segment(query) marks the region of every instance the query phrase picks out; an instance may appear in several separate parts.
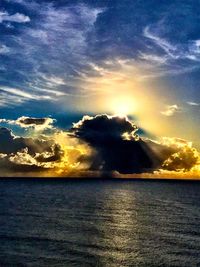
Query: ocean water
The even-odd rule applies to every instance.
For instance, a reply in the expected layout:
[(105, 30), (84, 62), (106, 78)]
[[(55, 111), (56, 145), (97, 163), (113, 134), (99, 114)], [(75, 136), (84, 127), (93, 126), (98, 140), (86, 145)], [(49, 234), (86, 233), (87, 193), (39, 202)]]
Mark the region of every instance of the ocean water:
[(105, 267), (142, 266), (148, 267), (155, 266), (174, 266), (183, 267), (200, 266), (200, 183), (194, 182), (130, 181), (102, 180), (83, 181), (27, 180), (0, 180), (0, 266), (27, 266), (42, 267), (101, 266)]

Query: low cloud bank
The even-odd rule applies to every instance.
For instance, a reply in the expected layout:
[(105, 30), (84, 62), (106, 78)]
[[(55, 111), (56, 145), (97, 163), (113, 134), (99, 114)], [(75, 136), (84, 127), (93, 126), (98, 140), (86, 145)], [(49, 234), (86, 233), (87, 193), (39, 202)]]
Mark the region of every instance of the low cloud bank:
[[(137, 135), (137, 126), (126, 117), (112, 116), (103, 114), (92, 117), (86, 115), (78, 122), (73, 124), (72, 128), (65, 132), (58, 129), (49, 135), (33, 134), (37, 137), (23, 137), (15, 136), (10, 129), (4, 127), (0, 128), (0, 160), (1, 176), (8, 175), (14, 175), (18, 173), (23, 176), (29, 175), (36, 176), (61, 176), (91, 176), (95, 176), (99, 175), (117, 173), (121, 175), (132, 175), (143, 174), (158, 175), (174, 173), (187, 173), (195, 170), (199, 170), (199, 153), (196, 149), (192, 147), (192, 143), (179, 138), (163, 138), (160, 142), (146, 138)], [(54, 119), (48, 118), (38, 118), (21, 117), (12, 124), (20, 124), (21, 128), (31, 125), (52, 127)], [(37, 132), (36, 126), (34, 131)]]
[[(153, 141), (149, 139), (141, 138), (137, 135), (137, 126), (130, 121), (129, 121), (127, 117), (123, 117), (103, 115), (98, 115), (94, 117), (90, 117), (86, 116), (72, 127), (71, 132), (78, 138), (86, 142), (96, 150), (96, 157), (93, 157), (93, 164), (90, 166), (106, 171), (117, 171), (122, 174), (131, 173), (136, 173), (153, 172), (156, 170), (160, 170), (187, 171), (197, 164), (199, 159), (199, 153), (192, 147), (191, 143), (181, 139), (165, 138), (160, 142)], [(95, 162), (99, 162), (98, 166), (96, 166)]]

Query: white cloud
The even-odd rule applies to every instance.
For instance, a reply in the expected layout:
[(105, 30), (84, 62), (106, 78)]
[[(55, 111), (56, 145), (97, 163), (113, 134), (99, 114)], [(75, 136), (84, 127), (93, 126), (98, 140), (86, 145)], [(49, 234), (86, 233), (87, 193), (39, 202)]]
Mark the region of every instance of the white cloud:
[(5, 45), (0, 45), (0, 56), (2, 54), (6, 54), (10, 52), (10, 49)]
[(51, 87), (59, 85), (64, 85), (66, 84), (63, 78), (59, 77), (52, 75), (54, 76), (49, 76), (42, 74), (41, 73), (41, 77), (44, 81), (45, 79), (46, 85), (47, 85)]
[(200, 40), (194, 40), (193, 42), (192, 40), (190, 47), (190, 51), (191, 53), (195, 53), (200, 54)]
[(0, 11), (0, 23), (1, 23), (5, 21), (9, 22), (24, 23), (30, 22), (30, 18), (29, 17), (25, 15), (20, 13), (16, 13), (12, 15), (8, 14), (9, 13), (5, 11), (5, 12)]
[(12, 123), (10, 124), (14, 124), (18, 125), (23, 128), (33, 128), (37, 131), (43, 131), (45, 129), (50, 129), (54, 127), (52, 125), (55, 121), (55, 119), (49, 118), (34, 118), (22, 116)]
[(40, 92), (39, 91), (37, 95), (36, 93), (31, 91), (29, 92), (26, 90), (21, 89), (17, 88), (14, 88), (6, 86), (0, 86), (1, 95), (0, 102), (0, 106), (15, 105), (20, 104), (26, 101), (31, 100), (39, 100), (37, 101), (46, 100), (53, 101), (56, 99), (50, 94), (43, 94)]
[(3, 87), (1, 86), (0, 88), (1, 90), (11, 94), (13, 94), (17, 96), (30, 99), (34, 99), (34, 96), (31, 94), (20, 89), (7, 87)]
[(200, 104), (200, 103), (192, 102), (187, 102), (188, 105), (195, 106), (199, 106)]
[(154, 30), (152, 30), (153, 26), (146, 26), (143, 31), (143, 35), (147, 38), (151, 40), (154, 44), (161, 48), (166, 53), (165, 62), (166, 60), (187, 59), (193, 61), (200, 61), (200, 41), (199, 39), (195, 40), (190, 40), (187, 42), (183, 44), (184, 43), (179, 43), (175, 45), (171, 43), (167, 40), (164, 38), (160, 37), (159, 31), (160, 32), (161, 31), (159, 27), (159, 23), (158, 23), (154, 26)]
[(161, 111), (161, 114), (165, 116), (172, 116), (181, 109), (175, 104), (173, 105), (169, 105), (165, 107), (167, 108), (163, 111)]
[(167, 57), (165, 56), (159, 56), (155, 54), (152, 54), (140, 53), (140, 59), (152, 62), (153, 63), (159, 64), (163, 64), (167, 61)]
[(154, 43), (165, 51), (168, 55), (169, 56), (173, 58), (178, 58), (179, 56), (175, 53), (177, 49), (176, 46), (175, 46), (171, 44), (166, 40), (165, 39), (160, 37), (156, 34), (151, 31), (149, 26), (146, 26), (144, 29), (143, 33), (146, 38), (151, 39)]
[(6, 119), (4, 118), (0, 119), (0, 123), (12, 125), (16, 125), (21, 127), (22, 128), (31, 128), (35, 130), (36, 131), (41, 132), (45, 130), (46, 129), (53, 129), (53, 124), (56, 120), (49, 117), (40, 118), (36, 118), (23, 116), (15, 120)]
[[(28, 10), (32, 9), (33, 13), (37, 11), (38, 19), (37, 23), (29, 27), (25, 28), (17, 35), (9, 36), (7, 42), (15, 57), (15, 62), (20, 62), (19, 67), (15, 71), (22, 79), (22, 83), (18, 81), (9, 87), (0, 88), (3, 91), (7, 94), (16, 96), (23, 102), (30, 99), (37, 100), (47, 99), (53, 101), (59, 100), (62, 96), (71, 95), (80, 95), (80, 86), (77, 86), (77, 77), (84, 67), (88, 65), (87, 50), (87, 42), (88, 32), (92, 30), (99, 13), (104, 11), (100, 8), (93, 8), (83, 4), (64, 6), (60, 7), (48, 2), (20, 1)], [(24, 17), (17, 15), (9, 15), (5, 12), (0, 12), (0, 22), (5, 21), (4, 26), (7, 23), (12, 23), (13, 20), (22, 22)], [(24, 61), (29, 70), (28, 75), (22, 64)], [(6, 105), (6, 97), (2, 102), (0, 99), (0, 105)], [(33, 3), (36, 5), (28, 6)], [(24, 21), (28, 20), (26, 17)], [(12, 103), (7, 102), (8, 105)]]
[(152, 68), (150, 72), (144, 74), (139, 77), (139, 80), (152, 79), (160, 77), (169, 76), (173, 76), (180, 75), (185, 73), (189, 73), (200, 68), (200, 67), (196, 65), (194, 66), (185, 67), (173, 66), (175, 67), (170, 66), (167, 68), (161, 68), (163, 69), (156, 68)]
[(15, 95), (4, 93), (6, 92), (1, 92), (0, 103), (0, 107), (3, 107), (8, 106), (8, 105), (12, 107), (13, 106), (15, 106), (23, 103), (26, 100), (23, 98)]
[(8, 2), (12, 2), (22, 4), (20, 3), (24, 3), (24, 0), (5, 0)]

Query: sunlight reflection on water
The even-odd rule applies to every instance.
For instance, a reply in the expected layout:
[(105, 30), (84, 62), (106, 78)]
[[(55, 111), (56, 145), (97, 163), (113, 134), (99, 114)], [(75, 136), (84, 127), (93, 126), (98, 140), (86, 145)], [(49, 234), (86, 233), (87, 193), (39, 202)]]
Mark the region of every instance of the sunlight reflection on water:
[(189, 183), (136, 182), (99, 181), (87, 182), (77, 182), (28, 181), (0, 181), (0, 239), (0, 266), (34, 266), (63, 267), (80, 266), (125, 267), (140, 266), (144, 267), (151, 266), (175, 266), (179, 267), (198, 266), (199, 262), (200, 240), (200, 230), (199, 226), (200, 212), (200, 183)]

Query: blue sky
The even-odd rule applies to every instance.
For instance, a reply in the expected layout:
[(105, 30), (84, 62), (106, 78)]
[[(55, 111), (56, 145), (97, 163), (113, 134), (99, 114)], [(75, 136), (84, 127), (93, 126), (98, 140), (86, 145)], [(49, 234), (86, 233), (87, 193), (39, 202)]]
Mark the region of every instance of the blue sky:
[[(2, 97), (1, 104), (7, 107), (32, 101), (53, 101), (66, 96), (77, 96), (87, 94), (86, 88), (81, 88), (79, 81), (85, 77), (91, 77), (100, 75), (98, 70), (94, 69), (92, 64), (111, 69), (119, 67), (115, 60), (133, 61), (144, 69), (144, 76), (148, 78), (162, 78), (164, 82), (176, 87), (178, 92), (182, 89), (184, 100), (198, 101), (198, 80), (200, 53), (199, 19), (199, 1), (158, 1), (120, 1), (43, 1), (5, 0), (0, 3), (0, 24), (1, 32), (0, 43), (1, 77), (0, 81)], [(105, 62), (111, 61), (110, 65)]]
[(15, 134), (27, 134), (27, 128), (19, 122), (21, 117), (40, 118), (52, 118), (54, 126), (46, 124), (48, 130), (53, 127), (62, 130), (66, 130), (85, 115), (90, 115), (96, 120), (95, 114), (105, 114), (122, 116), (126, 115), (136, 123), (140, 129), (139, 133), (149, 138), (160, 138), (165, 137), (186, 139), (194, 142), (195, 146), (199, 147), (199, 137), (200, 93), (199, 86), (200, 64), (200, 2), (196, 0), (177, 0), (173, 1), (143, 0), (89, 0), (59, 1), (19, 0), (0, 0), (0, 120), (1, 125), (11, 128)]
[[(191, 115), (195, 117), (199, 112), (198, 105), (200, 101), (199, 86), (199, 63), (200, 59), (199, 12), (200, 5), (199, 1), (89, 1), (39, 1), (17, 0), (2, 0), (0, 4), (0, 28), (1, 32), (0, 41), (0, 107), (2, 113), (12, 117), (14, 108), (14, 114), (37, 115), (37, 113), (56, 114), (60, 112), (81, 113), (99, 113), (94, 109), (87, 109), (87, 99), (92, 95), (98, 95), (98, 86), (91, 84), (93, 90), (89, 89), (90, 78), (97, 78), (103, 76), (102, 70), (113, 72), (122, 70), (130, 65), (141, 70), (138, 77), (156, 89), (156, 94), (166, 96), (162, 106), (179, 105)], [(173, 95), (176, 99), (172, 102), (169, 96)]]

